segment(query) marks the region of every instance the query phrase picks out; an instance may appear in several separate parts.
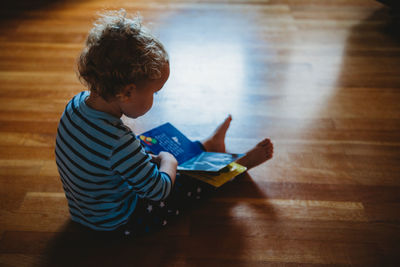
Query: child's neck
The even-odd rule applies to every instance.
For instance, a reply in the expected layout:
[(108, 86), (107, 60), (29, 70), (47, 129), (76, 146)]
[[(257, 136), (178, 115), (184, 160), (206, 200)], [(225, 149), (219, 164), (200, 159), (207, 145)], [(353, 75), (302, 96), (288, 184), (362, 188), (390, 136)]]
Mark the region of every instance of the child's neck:
[(123, 114), (119, 106), (117, 101), (112, 100), (108, 102), (98, 95), (94, 93), (91, 92), (89, 96), (85, 101), (85, 102), (90, 108), (107, 113), (115, 117), (120, 118)]

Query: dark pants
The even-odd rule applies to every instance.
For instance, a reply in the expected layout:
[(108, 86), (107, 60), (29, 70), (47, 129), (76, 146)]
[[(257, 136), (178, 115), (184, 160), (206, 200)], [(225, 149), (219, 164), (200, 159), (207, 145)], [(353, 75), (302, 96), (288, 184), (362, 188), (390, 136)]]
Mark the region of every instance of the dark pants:
[[(185, 175), (177, 173), (175, 183), (171, 193), (165, 200), (158, 201), (154, 201), (146, 199), (138, 199), (138, 202), (134, 212), (126, 225), (122, 226), (119, 230), (123, 232), (126, 236), (138, 236), (153, 232), (166, 226), (171, 220), (179, 215), (186, 209), (194, 205), (194, 203), (206, 197), (216, 190), (215, 188), (203, 182)], [(192, 142), (199, 146), (204, 151), (206, 150), (200, 141)]]
[(181, 214), (186, 209), (194, 205), (194, 203), (210, 195), (215, 189), (211, 186), (205, 183), (190, 177), (178, 173), (176, 177), (175, 183), (171, 193), (165, 200), (158, 201), (154, 201), (146, 199), (139, 199), (135, 210), (128, 223), (119, 229), (124, 234), (128, 236), (140, 236), (160, 229), (166, 226), (174, 218)]

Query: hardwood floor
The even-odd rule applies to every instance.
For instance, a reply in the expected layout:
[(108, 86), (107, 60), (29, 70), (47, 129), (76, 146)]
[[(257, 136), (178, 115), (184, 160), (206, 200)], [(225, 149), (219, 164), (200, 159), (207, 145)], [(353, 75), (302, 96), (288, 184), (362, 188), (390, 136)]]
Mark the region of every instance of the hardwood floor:
[[(152, 1), (122, 0), (44, 1), (34, 2), (17, 0), (0, 9), (0, 266), (300, 266), (325, 265), (400, 266), (400, 24), (391, 10), (376, 1), (368, 0), (306, 0)], [(270, 137), (276, 146), (274, 158), (224, 186), (211, 198), (203, 201), (184, 214), (163, 231), (134, 240), (116, 239), (104, 234), (94, 234), (71, 222), (54, 159), (54, 144), (58, 121), (68, 100), (83, 89), (76, 76), (74, 64), (97, 12), (105, 8), (124, 8), (130, 13), (140, 12), (146, 24), (158, 35), (168, 49), (171, 60), (171, 76), (165, 87), (156, 97), (153, 109), (143, 117), (134, 121), (124, 117), (126, 123), (138, 134), (168, 120), (193, 139), (205, 138), (228, 113), (232, 114), (233, 121), (226, 140), (228, 149), (234, 152), (244, 152), (266, 136)]]

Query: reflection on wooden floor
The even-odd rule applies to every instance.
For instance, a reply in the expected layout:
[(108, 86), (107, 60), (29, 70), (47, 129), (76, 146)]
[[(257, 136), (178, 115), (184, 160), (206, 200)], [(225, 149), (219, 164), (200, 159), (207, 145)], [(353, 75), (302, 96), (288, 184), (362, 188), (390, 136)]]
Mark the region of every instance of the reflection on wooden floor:
[[(271, 263), (294, 266), (320, 264), (374, 266), (399, 265), (400, 217), (400, 40), (399, 24), (391, 10), (373, 0), (321, 1), (304, 0), (216, 1), (150, 1), (126, 0), (41, 1), (34, 3), (16, 0), (0, 12), (0, 266), (262, 266)], [(124, 118), (125, 122), (138, 133), (168, 120), (193, 139), (205, 138), (228, 113), (232, 114), (233, 120), (226, 140), (228, 149), (234, 152), (244, 152), (263, 138), (269, 136), (275, 143), (275, 157), (225, 186), (213, 197), (193, 208), (164, 230), (153, 235), (133, 240), (120, 240), (87, 232), (69, 220), (68, 210), (54, 161), (54, 142), (58, 120), (68, 100), (83, 89), (74, 72), (74, 63), (97, 11), (105, 8), (124, 8), (131, 13), (138, 11), (165, 44), (171, 56), (171, 76), (164, 89), (157, 96), (153, 110), (136, 121)]]

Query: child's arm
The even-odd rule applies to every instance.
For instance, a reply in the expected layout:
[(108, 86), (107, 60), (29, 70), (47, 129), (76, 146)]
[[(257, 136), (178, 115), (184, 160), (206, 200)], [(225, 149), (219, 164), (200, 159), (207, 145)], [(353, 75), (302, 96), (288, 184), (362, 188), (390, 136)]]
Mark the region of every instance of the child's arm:
[(167, 152), (160, 152), (158, 156), (153, 156), (153, 161), (157, 163), (159, 166), (159, 171), (163, 172), (167, 174), (168, 174), (171, 179), (172, 185), (174, 185), (176, 174), (178, 162), (177, 161), (173, 155)]
[(168, 153), (161, 153), (156, 157), (148, 155), (141, 145), (139, 140), (132, 135), (129, 134), (124, 136), (119, 140), (121, 145), (115, 147), (110, 158), (110, 168), (116, 173), (129, 185), (130, 185), (132, 190), (136, 192), (139, 197), (157, 201), (168, 197), (172, 189), (176, 174), (176, 161), (174, 157)]

